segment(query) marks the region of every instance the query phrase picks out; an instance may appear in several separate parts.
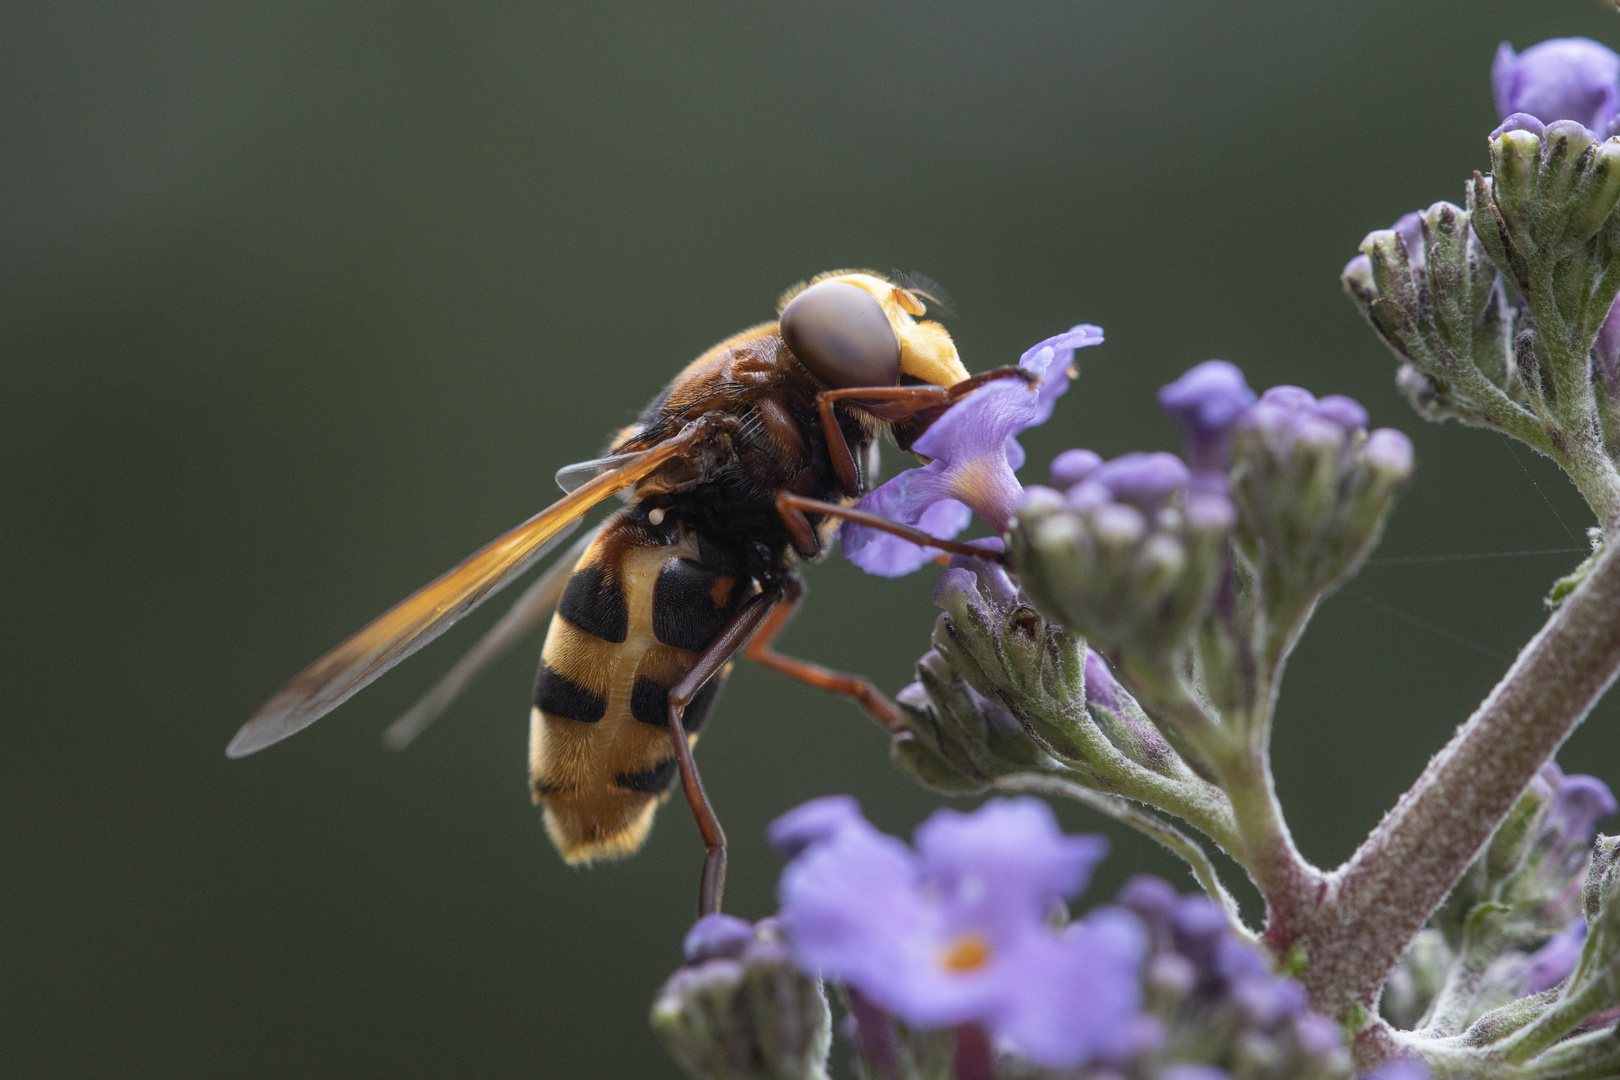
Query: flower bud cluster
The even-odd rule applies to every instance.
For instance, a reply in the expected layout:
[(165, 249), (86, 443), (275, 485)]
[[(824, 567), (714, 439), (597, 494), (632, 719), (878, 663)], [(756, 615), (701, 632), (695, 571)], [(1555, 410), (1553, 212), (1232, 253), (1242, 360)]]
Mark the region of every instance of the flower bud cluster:
[(1240, 543), (1256, 568), (1268, 607), (1307, 604), (1348, 575), (1376, 542), (1398, 487), (1410, 476), (1413, 466), (1413, 445), (1405, 435), (1392, 429), (1366, 430), (1367, 413), (1355, 400), (1335, 395), (1319, 399), (1297, 386), (1272, 387), (1234, 424), (1232, 498), (1238, 510)]
[[(1582, 71), (1559, 67), (1569, 45), (1541, 56), (1503, 54), (1498, 63), (1498, 100), (1531, 102), (1548, 115), (1508, 114), (1489, 140), (1492, 172), (1469, 181), (1467, 211), (1444, 202), (1369, 234), (1341, 276), (1346, 292), (1401, 362), (1396, 384), (1428, 419), (1454, 418), (1511, 435), (1560, 462), (1602, 517), (1611, 513), (1620, 493), (1613, 457), (1620, 448), (1620, 360), (1620, 322), (1602, 333), (1620, 287), (1620, 138), (1604, 139), (1580, 120), (1553, 115), (1573, 111), (1586, 120), (1603, 112), (1602, 130), (1609, 131), (1608, 101), (1620, 86), (1577, 87)], [(1620, 58), (1589, 41), (1576, 52), (1602, 52), (1605, 72)], [(1503, 278), (1522, 300), (1516, 309), (1506, 301)]]
[(1209, 802), (1214, 793), (1194, 775), (1130, 694), (1116, 681), (1104, 660), (1066, 627), (1046, 621), (1001, 566), (981, 560), (956, 557), (936, 587), (935, 601), (943, 610), (934, 630), (933, 648), (917, 662), (917, 680), (896, 696), (906, 725), (891, 747), (898, 765), (925, 786), (947, 793), (979, 792), (1009, 774), (1037, 772), (1059, 775), (1103, 793), (1128, 795), (1158, 805), (1182, 795)]
[(1475, 1041), (1494, 1040), (1535, 1015), (1536, 1002), (1515, 1002), (1524, 995), (1541, 995), (1562, 982), (1576, 964), (1586, 933), (1583, 892), (1599, 874), (1587, 872), (1596, 822), (1616, 812), (1617, 805), (1607, 786), (1592, 776), (1567, 775), (1549, 763), (1526, 790), (1432, 921), (1433, 927), (1415, 941), (1394, 981), (1398, 998), (1390, 1004), (1400, 1017), (1432, 1037), (1454, 1037), (1467, 1030)]
[[(1620, 1017), (1620, 866), (1620, 838), (1599, 836), (1593, 850), (1583, 891), (1584, 916), (1539, 951), (1531, 966), (1530, 995), (1484, 1016), (1469, 1030), (1464, 1041), (1491, 1046), (1497, 1057), (1520, 1067), (1525, 1076), (1620, 1076), (1620, 1043), (1614, 1036), (1615, 1020)], [(1614, 812), (1611, 796), (1602, 808), (1605, 814)]]
[[(1476, 176), (1468, 189), (1475, 231), (1497, 266), (1527, 295), (1538, 286), (1537, 277), (1554, 270), (1561, 261), (1580, 253), (1605, 229), (1620, 198), (1620, 141), (1605, 140), (1575, 120), (1560, 120), (1545, 124), (1530, 114), (1518, 113), (1506, 118), (1490, 139), (1492, 174), (1488, 178)], [(1613, 299), (1612, 293), (1592, 315), (1591, 326), (1594, 333)]]
[(1176, 456), (1164, 453), (1131, 453), (1108, 462), (1082, 451), (1058, 461), (1053, 482), (1067, 485), (1064, 491), (1038, 487), (1027, 490), (1008, 540), (1011, 560), (1036, 606), (1051, 620), (1062, 622), (1111, 652), (1158, 657), (1176, 653), (1206, 613), (1221, 578), (1222, 556), (1237, 515), (1226, 494), (1190, 482), (1194, 476)]
[(1592, 775), (1565, 775), (1555, 763), (1547, 765), (1530, 785), (1435, 918), (1454, 949), (1467, 949), (1469, 938), (1489, 937), (1498, 948), (1528, 946), (1557, 933), (1582, 914), (1582, 890), (1597, 822), (1615, 813), (1618, 806), (1608, 787)]
[(1447, 202), (1438, 202), (1425, 211), (1407, 214), (1391, 228), (1372, 232), (1361, 243), (1361, 253), (1346, 266), (1341, 279), (1348, 296), (1401, 362), (1396, 383), (1420, 413), (1430, 420), (1457, 418), (1477, 426), (1493, 426), (1492, 417), (1505, 404), (1524, 397), (1513, 359), (1514, 310), (1508, 303), (1500, 274), (1472, 226), (1472, 213)]
[(1162, 1038), (1147, 1043), (1136, 1059), (1119, 1071), (1126, 1076), (1150, 1078), (1205, 1077), (1238, 1080), (1324, 1080), (1349, 1076), (1351, 1063), (1338, 1024), (1307, 1009), (1305, 990), (1295, 981), (1273, 973), (1264, 955), (1235, 936), (1226, 917), (1217, 905), (1203, 896), (1178, 896), (1168, 882), (1140, 875), (1128, 881), (1115, 901), (1136, 915), (1147, 929), (1150, 946), (1142, 969), (1146, 1008), (1161, 1026)]
[(666, 982), (652, 1007), (651, 1020), (670, 1052), (689, 1074), (702, 1080), (827, 1080), (826, 1064), (830, 1045), (830, 1010), (819, 979), (806, 976), (797, 969), (775, 919), (765, 919), (754, 925), (727, 915), (709, 915), (698, 921), (687, 935), (684, 951), (687, 963)]

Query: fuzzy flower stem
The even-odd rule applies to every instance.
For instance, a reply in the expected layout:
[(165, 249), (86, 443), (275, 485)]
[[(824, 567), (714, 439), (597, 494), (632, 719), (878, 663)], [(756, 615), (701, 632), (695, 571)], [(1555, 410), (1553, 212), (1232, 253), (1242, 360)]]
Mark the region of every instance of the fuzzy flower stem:
[(1274, 939), (1295, 911), (1311, 907), (1322, 893), (1325, 875), (1303, 857), (1293, 842), (1274, 791), (1267, 748), (1271, 705), (1275, 696), (1271, 686), (1258, 696), (1260, 714), (1246, 723), (1229, 725), (1216, 722), (1183, 681), (1172, 672), (1136, 672), (1139, 691), (1150, 712), (1174, 719), (1161, 729), (1193, 743), (1182, 754), (1197, 753), (1203, 760), (1230, 800), (1235, 837), (1214, 837), (1224, 850), (1243, 866), (1267, 902), (1268, 939)]
[[(1255, 754), (1244, 753), (1222, 763), (1223, 786), (1231, 799), (1243, 849), (1236, 854), (1267, 902), (1267, 938), (1275, 940), (1274, 935), (1297, 908), (1315, 903), (1322, 894), (1325, 875), (1303, 858), (1294, 843), (1276, 797), (1264, 749)], [(1278, 951), (1279, 956), (1286, 952), (1286, 946)]]
[(1537, 772), (1590, 711), (1620, 671), (1620, 546), (1613, 546), (1597, 561), (1585, 582), (1574, 591), (1521, 653), (1505, 676), (1347, 863), (1327, 877), (1325, 893), (1317, 904), (1292, 896), (1265, 936), (1279, 954), (1299, 945), (1309, 958), (1302, 977), (1315, 1007), (1330, 1014), (1374, 1004), (1377, 992), (1418, 930), (1443, 900)]
[(1252, 944), (1259, 939), (1242, 921), (1237, 903), (1221, 881), (1216, 867), (1200, 844), (1181, 830), (1153, 814), (1138, 808), (1123, 798), (1098, 792), (1055, 776), (1035, 773), (1019, 773), (998, 778), (994, 786), (1007, 792), (1061, 797), (1091, 808), (1142, 833), (1160, 844), (1187, 863), (1194, 877), (1207, 894), (1221, 905), (1228, 915), (1235, 933)]

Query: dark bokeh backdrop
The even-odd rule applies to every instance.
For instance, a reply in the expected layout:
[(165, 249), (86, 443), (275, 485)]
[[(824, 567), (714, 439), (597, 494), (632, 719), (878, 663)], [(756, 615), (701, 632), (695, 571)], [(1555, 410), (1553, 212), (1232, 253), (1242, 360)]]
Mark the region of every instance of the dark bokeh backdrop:
[[(1195, 361), (1218, 355), (1243, 364), (1258, 387), (1285, 380), (1353, 395), (1417, 439), (1421, 467), (1379, 554), (1402, 556), (1574, 547), (1589, 518), (1555, 470), (1483, 432), (1423, 426), (1392, 390), (1392, 363), (1339, 294), (1337, 272), (1365, 232), (1433, 199), (1458, 199), (1494, 122), (1487, 73), (1494, 46), (1578, 32), (1620, 41), (1620, 21), (1593, 2), (1137, 3), (867, 4), (228, 3), (64, 1), (0, 14), (0, 681), (0, 1073), (15, 1076), (674, 1076), (643, 1020), (691, 914), (700, 845), (684, 809), (669, 807), (638, 859), (575, 873), (550, 850), (525, 790), (526, 710), (537, 644), (505, 663), (406, 755), (382, 751), (377, 735), (493, 617), (480, 616), (305, 734), (248, 761), (225, 760), (228, 736), (278, 684), (362, 622), (554, 497), (552, 470), (588, 456), (682, 364), (721, 336), (769, 316), (779, 289), (820, 269), (856, 265), (926, 271), (956, 297), (954, 331), (971, 368), (994, 366), (1077, 320), (1108, 328), (1052, 424), (1029, 438), (1034, 463), (1077, 443), (1109, 454), (1175, 444), (1151, 392)], [(1325, 606), (1292, 667), (1275, 741), (1279, 786), (1303, 849), (1324, 864), (1341, 860), (1491, 684), (1540, 619), (1543, 589), (1575, 556), (1374, 566)], [(882, 737), (853, 708), (753, 668), (736, 674), (700, 754), (734, 844), (730, 906), (748, 917), (770, 912), (777, 862), (760, 837), (768, 819), (813, 794), (852, 790), (883, 826), (907, 830), (939, 802), (890, 769)], [(899, 688), (927, 640), (933, 572), (886, 583), (835, 559), (810, 570), (812, 601), (785, 645)], [(1564, 757), (1615, 782), (1620, 710), (1607, 702)], [(1120, 835), (1098, 892), (1142, 867), (1186, 878), (1142, 840)]]

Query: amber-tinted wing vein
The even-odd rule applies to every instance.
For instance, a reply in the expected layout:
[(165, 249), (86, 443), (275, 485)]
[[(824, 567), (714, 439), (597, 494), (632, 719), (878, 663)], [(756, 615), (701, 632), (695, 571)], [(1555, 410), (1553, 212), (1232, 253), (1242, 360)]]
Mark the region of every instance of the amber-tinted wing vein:
[(598, 502), (648, 476), (668, 460), (689, 450), (708, 431), (700, 422), (644, 452), (620, 468), (597, 477), (491, 543), (363, 628), (295, 677), (274, 696), (238, 732), (227, 748), (228, 757), (242, 757), (282, 740), (314, 722), (439, 635), (530, 564), (547, 541)]
[(555, 610), (575, 566), (587, 547), (600, 531), (599, 525), (581, 537), (542, 574), (486, 633), (416, 704), (385, 730), (382, 742), (391, 749), (402, 750), (441, 715), (469, 684), (540, 626)]

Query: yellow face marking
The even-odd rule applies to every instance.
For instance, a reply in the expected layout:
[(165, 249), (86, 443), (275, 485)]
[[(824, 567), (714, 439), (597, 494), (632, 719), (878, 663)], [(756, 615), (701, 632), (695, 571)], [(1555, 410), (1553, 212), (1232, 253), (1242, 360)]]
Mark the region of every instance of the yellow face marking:
[(902, 373), (939, 386), (949, 387), (968, 378), (968, 373), (949, 334), (939, 323), (932, 321), (918, 322), (914, 316), (922, 314), (922, 304), (916, 294), (874, 274), (858, 271), (836, 271), (816, 276), (810, 284), (836, 280), (854, 285), (871, 294), (883, 309), (900, 344)]

